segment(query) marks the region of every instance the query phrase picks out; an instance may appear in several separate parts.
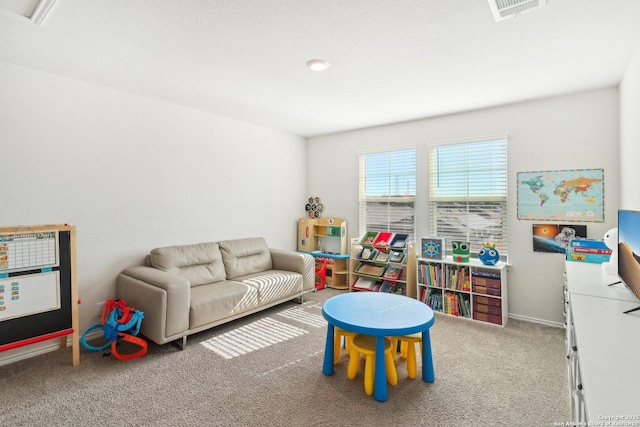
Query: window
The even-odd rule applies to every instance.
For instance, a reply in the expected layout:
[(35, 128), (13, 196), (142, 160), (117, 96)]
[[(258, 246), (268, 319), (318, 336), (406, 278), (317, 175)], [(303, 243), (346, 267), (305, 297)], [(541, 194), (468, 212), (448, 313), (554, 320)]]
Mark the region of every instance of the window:
[(359, 160), (359, 232), (361, 236), (368, 231), (390, 231), (396, 233), (410, 234), (409, 241), (415, 241), (415, 209), (416, 187), (416, 149), (411, 149), (386, 152), (379, 152), (360, 155)]
[(484, 242), (494, 243), (504, 261), (507, 256), (507, 198), (506, 137), (482, 141), (434, 146), (429, 148), (429, 232), (435, 237), (446, 237), (448, 249), (451, 252), (451, 246), (448, 242), (452, 240), (470, 241), (471, 245), (471, 253), (476, 255)]

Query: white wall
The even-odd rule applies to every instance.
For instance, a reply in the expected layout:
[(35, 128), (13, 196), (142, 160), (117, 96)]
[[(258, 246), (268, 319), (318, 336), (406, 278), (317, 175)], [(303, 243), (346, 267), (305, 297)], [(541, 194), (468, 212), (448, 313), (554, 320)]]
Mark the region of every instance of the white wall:
[(416, 215), (418, 236), (428, 235), (427, 201), (427, 143), (508, 134), (509, 222), (509, 260), (512, 265), (509, 270), (509, 311), (512, 316), (559, 324), (563, 322), (562, 291), (564, 258), (558, 254), (534, 253), (532, 247), (532, 221), (516, 221), (516, 174), (523, 171), (593, 168), (605, 168), (606, 223), (587, 223), (588, 237), (601, 239), (604, 232), (616, 224), (616, 213), (619, 204), (618, 105), (617, 87), (600, 90), (454, 115), (313, 138), (309, 139), (308, 154), (309, 161), (308, 184), (309, 193), (319, 196), (327, 210), (326, 214), (344, 218), (348, 221), (350, 238), (358, 235), (358, 154), (372, 150), (411, 146), (417, 147), (418, 159), (418, 197)]
[(640, 158), (640, 44), (630, 61), (620, 86), (620, 149), (621, 157), (620, 168), (621, 180), (620, 184), (621, 196), (621, 208), (636, 210), (640, 210), (640, 173), (637, 172)]
[[(0, 138), (3, 179), (0, 208), (0, 222), (3, 226), (66, 223), (77, 225), (78, 276), (80, 304), (80, 323), (82, 330), (98, 321), (96, 303), (115, 297), (115, 278), (123, 268), (142, 262), (144, 255), (155, 247), (245, 237), (264, 236), (271, 247), (295, 249), (297, 218), (303, 215), (306, 196), (306, 141), (300, 137), (113, 90), (0, 61)], [(16, 355), (7, 353), (0, 353), (0, 359)]]

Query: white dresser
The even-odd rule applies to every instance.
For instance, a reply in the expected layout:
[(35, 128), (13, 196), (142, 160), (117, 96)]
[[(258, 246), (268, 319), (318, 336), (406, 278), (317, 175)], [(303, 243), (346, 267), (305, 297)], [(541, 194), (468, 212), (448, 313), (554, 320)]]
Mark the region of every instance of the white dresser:
[(625, 425), (640, 427), (640, 310), (624, 315), (624, 311), (640, 306), (640, 302), (621, 284), (606, 286), (619, 280), (616, 276), (604, 274), (600, 264), (565, 261), (565, 316), (567, 339), (567, 353), (573, 422), (594, 425)]

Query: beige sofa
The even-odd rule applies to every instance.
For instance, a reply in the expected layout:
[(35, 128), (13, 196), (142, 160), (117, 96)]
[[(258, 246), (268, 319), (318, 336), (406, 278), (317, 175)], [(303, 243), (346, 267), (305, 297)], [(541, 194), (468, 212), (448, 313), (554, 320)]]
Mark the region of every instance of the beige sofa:
[(181, 347), (185, 349), (187, 336), (293, 299), (301, 303), (303, 294), (314, 290), (314, 260), (310, 255), (278, 249), (269, 248), (263, 237), (157, 248), (146, 257), (145, 265), (126, 268), (117, 278), (117, 298), (123, 299), (131, 306), (145, 312), (140, 333), (159, 345), (182, 339)]

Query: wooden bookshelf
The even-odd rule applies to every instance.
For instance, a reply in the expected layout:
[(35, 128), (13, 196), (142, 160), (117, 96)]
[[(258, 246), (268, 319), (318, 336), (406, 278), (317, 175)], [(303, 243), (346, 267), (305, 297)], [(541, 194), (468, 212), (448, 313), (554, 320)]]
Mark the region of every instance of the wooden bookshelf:
[(415, 283), (415, 247), (413, 242), (409, 242), (407, 234), (399, 234), (386, 232), (368, 232), (360, 238), (353, 239), (351, 244), (350, 291), (389, 292), (414, 297), (416, 292)]

